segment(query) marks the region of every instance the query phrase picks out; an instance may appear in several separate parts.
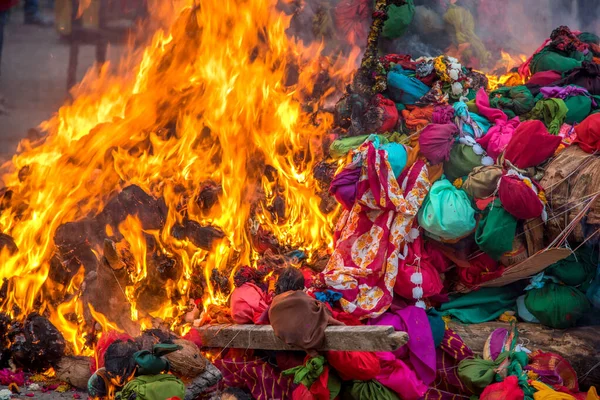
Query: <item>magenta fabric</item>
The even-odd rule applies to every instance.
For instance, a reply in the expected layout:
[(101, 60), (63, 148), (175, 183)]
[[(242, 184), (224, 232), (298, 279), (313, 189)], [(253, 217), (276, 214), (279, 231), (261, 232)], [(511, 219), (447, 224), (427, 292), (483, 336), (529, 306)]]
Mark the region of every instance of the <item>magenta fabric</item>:
[(548, 87), (542, 87), (540, 90), (545, 99), (552, 98), (557, 98), (564, 99), (568, 97), (575, 96), (583, 95), (590, 96), (589, 92), (584, 88), (570, 85), (563, 87), (554, 86)]
[[(488, 338), (489, 346), (489, 356), (492, 360), (496, 360), (500, 354), (504, 351), (504, 347), (509, 333), (508, 329), (504, 328), (498, 328), (492, 332)], [(484, 347), (484, 356), (486, 351)]]
[(381, 372), (375, 379), (383, 385), (397, 393), (404, 400), (417, 400), (422, 398), (427, 391), (427, 387), (409, 366), (401, 360), (396, 358), (392, 352), (380, 352), (376, 354), (380, 358)]
[[(500, 180), (499, 188), (498, 192), (501, 203), (505, 210), (518, 219), (528, 219), (541, 217), (544, 207), (534, 190), (525, 184), (523, 180), (517, 176), (511, 175), (503, 175)], [(533, 185), (536, 185), (537, 190), (541, 190), (538, 184), (531, 180)]]
[[(345, 311), (359, 318), (375, 317), (385, 312), (392, 302), (394, 285), (397, 273), (399, 254), (413, 225), (414, 220), (420, 207), (430, 188), (427, 169), (423, 165), (414, 181), (406, 184), (412, 190), (403, 190), (394, 176), (385, 150), (376, 150), (372, 142), (365, 142), (356, 153), (362, 160), (361, 176), (357, 188), (357, 201), (352, 210), (345, 210), (339, 218), (335, 231), (335, 248), (322, 275), (323, 281), (330, 289), (342, 293), (341, 306)], [(410, 168), (419, 168), (415, 164)], [(415, 176), (409, 172), (407, 176)]]
[(548, 71), (544, 71), (538, 72), (531, 76), (526, 85), (529, 86), (537, 85), (542, 86), (549, 85), (561, 79), (562, 75), (558, 72), (550, 70)]
[(332, 180), (329, 191), (346, 210), (351, 210), (356, 200), (357, 188), (358, 181), (361, 173), (361, 168), (352, 168), (348, 167), (339, 172)]
[(292, 393), (296, 386), (293, 382), (293, 377), (284, 376), (263, 360), (259, 359), (243, 358), (241, 357), (216, 360), (212, 363), (221, 371), (223, 378), (218, 385), (218, 389), (224, 389), (228, 387), (238, 387), (250, 391), (253, 398), (259, 400), (282, 399), (288, 399), (292, 398)]
[(555, 136), (550, 134), (543, 122), (536, 120), (530, 120), (522, 123), (518, 126), (506, 148), (504, 159), (509, 161), (517, 168), (524, 169), (536, 166), (542, 163), (552, 156), (561, 143), (562, 139), (560, 136)]
[(267, 310), (269, 301), (267, 294), (259, 287), (252, 283), (248, 282), (233, 290), (230, 301), (231, 313), (233, 321), (238, 324), (249, 324), (258, 323), (264, 312)]
[(432, 115), (432, 122), (436, 124), (449, 124), (453, 122), (454, 114), (454, 108), (449, 105), (437, 105), (434, 107), (434, 111)]
[(436, 372), (436, 362), (435, 347), (433, 337), (427, 316), (424, 310), (415, 306), (408, 306), (402, 309), (392, 305), (391, 310), (381, 316), (368, 321), (368, 325), (378, 325), (393, 326), (395, 330), (407, 332), (410, 338), (408, 343), (397, 351), (388, 353), (377, 353), (381, 360), (381, 372), (376, 379), (385, 386), (395, 391), (404, 399), (416, 399), (422, 397), (427, 390), (427, 386), (435, 380)]
[(476, 140), (486, 151), (488, 156), (496, 160), (506, 147), (510, 141), (514, 133), (520, 122), (518, 117), (509, 120), (505, 113), (499, 109), (491, 108), (488, 95), (483, 88), (478, 91), (476, 98), (476, 104), (480, 114), (494, 124), (488, 131), (486, 135)]
[(450, 123), (446, 124), (435, 124), (433, 123), (426, 126), (421, 132), (419, 137), (420, 153), (428, 159), (432, 165), (436, 165), (448, 160), (449, 159), (450, 151), (455, 141), (458, 131), (456, 125)]
[(391, 309), (379, 317), (369, 320), (367, 325), (376, 325), (393, 326), (396, 331), (404, 331), (408, 333), (410, 339), (409, 343), (392, 353), (398, 358), (408, 359), (408, 362), (415, 370), (420, 379), (426, 384), (430, 384), (435, 378), (436, 371), (435, 348), (430, 325), (424, 309), (414, 306), (407, 306), (402, 309), (392, 305)]

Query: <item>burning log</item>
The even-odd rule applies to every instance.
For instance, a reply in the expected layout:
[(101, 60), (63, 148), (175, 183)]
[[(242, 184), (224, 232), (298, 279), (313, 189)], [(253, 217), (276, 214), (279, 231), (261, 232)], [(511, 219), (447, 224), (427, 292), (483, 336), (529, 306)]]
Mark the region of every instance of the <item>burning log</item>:
[[(572, 328), (564, 330), (552, 329), (539, 324), (519, 323), (517, 327), (519, 332), (519, 338), (526, 341), (525, 347), (531, 350), (538, 349), (559, 354), (564, 357), (570, 362), (580, 378), (580, 383), (586, 386), (595, 386), (600, 385), (600, 370), (598, 366), (600, 350), (600, 339), (597, 326)], [(489, 335), (497, 328), (510, 328), (509, 323), (492, 322), (470, 325), (466, 325), (456, 322), (450, 322), (448, 326), (458, 334), (473, 351), (481, 352)]]
[(175, 225), (172, 229), (171, 233), (173, 237), (180, 240), (187, 239), (191, 241), (195, 246), (208, 251), (212, 249), (214, 244), (226, 236), (220, 228), (212, 226), (202, 226), (197, 221), (186, 220), (181, 224)]
[(79, 221), (66, 223), (58, 227), (54, 236), (54, 242), (57, 250), (54, 258), (51, 263), (51, 268), (49, 272), (50, 277), (57, 282), (67, 284), (76, 273), (82, 264), (87, 272), (94, 271), (98, 265), (98, 260), (93, 250), (93, 247), (100, 244), (104, 235), (102, 226), (94, 219), (85, 219)]
[(91, 376), (90, 367), (90, 360), (88, 357), (78, 356), (64, 356), (57, 364), (55, 370), (56, 374), (56, 378), (67, 383), (76, 388), (82, 390), (87, 390), (88, 381)]
[(29, 371), (38, 372), (42, 372), (51, 367), (56, 367), (61, 359), (64, 355), (66, 344), (65, 339), (55, 326), (47, 319), (36, 313), (32, 313), (21, 323), (17, 323), (12, 326), (8, 334), (8, 338), (11, 342), (10, 351), (12, 359), (16, 366)]
[[(351, 351), (393, 351), (406, 344), (409, 338), (406, 332), (396, 332), (392, 326), (328, 326), (325, 331), (325, 340), (323, 346), (318, 351), (338, 350)], [(230, 326), (218, 325), (209, 325), (197, 328), (202, 340), (203, 345), (207, 347), (256, 349), (271, 350), (302, 350), (288, 345), (275, 336), (273, 329), (270, 325), (234, 325)]]

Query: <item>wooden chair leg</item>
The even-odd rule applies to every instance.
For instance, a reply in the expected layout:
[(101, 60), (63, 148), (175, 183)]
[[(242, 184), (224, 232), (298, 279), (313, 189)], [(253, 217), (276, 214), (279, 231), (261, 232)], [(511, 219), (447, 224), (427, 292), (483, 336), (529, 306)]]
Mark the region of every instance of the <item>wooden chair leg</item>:
[(67, 75), (67, 92), (75, 85), (76, 81), (77, 68), (78, 60), (79, 46), (77, 42), (71, 37), (71, 42), (69, 54), (69, 61)]

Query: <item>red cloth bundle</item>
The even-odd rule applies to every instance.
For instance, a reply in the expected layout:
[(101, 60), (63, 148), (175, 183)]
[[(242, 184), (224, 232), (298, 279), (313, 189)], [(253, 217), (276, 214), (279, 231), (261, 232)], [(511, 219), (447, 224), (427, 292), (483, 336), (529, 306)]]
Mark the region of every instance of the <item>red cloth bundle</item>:
[(505, 210), (518, 219), (527, 219), (541, 217), (544, 211), (544, 206), (537, 193), (544, 190), (535, 182), (527, 178), (523, 179), (517, 175), (511, 174), (506, 174), (501, 177), (498, 193), (500, 200)]
[(326, 357), (328, 362), (338, 373), (342, 380), (360, 380), (367, 381), (375, 378), (380, 373), (381, 369), (379, 360), (375, 353), (355, 351), (328, 351)]
[(562, 140), (560, 136), (555, 136), (550, 134), (543, 122), (536, 120), (530, 120), (522, 123), (518, 126), (506, 148), (504, 158), (512, 163), (516, 168), (524, 169), (536, 166), (542, 163), (552, 156), (560, 144)]
[(125, 333), (120, 333), (116, 331), (109, 331), (102, 334), (97, 343), (94, 356), (91, 359), (90, 371), (93, 373), (97, 370), (104, 367), (104, 356), (109, 346), (114, 342), (118, 340), (125, 341), (134, 339), (131, 336)]
[(393, 131), (398, 123), (399, 115), (398, 111), (395, 104), (392, 100), (385, 98), (382, 94), (377, 94), (373, 101), (375, 106), (382, 115), (381, 120), (381, 125), (376, 132), (380, 133), (384, 133)]
[(259, 287), (252, 283), (248, 282), (235, 289), (231, 295), (231, 315), (234, 322), (238, 324), (257, 324), (261, 316), (267, 309), (269, 304), (268, 295)]
[(407, 244), (408, 248), (408, 253), (404, 260), (400, 260), (398, 267), (398, 271), (395, 285), (394, 292), (404, 298), (409, 300), (413, 300), (413, 289), (416, 285), (411, 281), (411, 277), (420, 269), (422, 279), (423, 298), (427, 298), (441, 293), (443, 287), (443, 283), (440, 277), (440, 271), (436, 267), (439, 265), (443, 266), (446, 263), (438, 264), (441, 258), (443, 260), (446, 258), (440, 253), (435, 251), (431, 254), (424, 251), (424, 244), (420, 235), (411, 243)]
[(459, 266), (457, 272), (462, 283), (469, 287), (474, 287), (480, 284), (499, 277), (503, 274), (505, 268), (503, 265), (498, 263), (485, 253), (482, 253), (475, 258), (467, 260), (468, 267)]
[(515, 376), (508, 376), (504, 381), (492, 384), (486, 387), (480, 397), (480, 400), (520, 400), (524, 398), (524, 394), (523, 390), (519, 387), (518, 382), (518, 378)]
[(600, 152), (600, 114), (592, 114), (583, 120), (582, 123), (575, 127), (575, 130), (577, 137), (573, 143), (578, 144), (581, 149), (588, 153)]

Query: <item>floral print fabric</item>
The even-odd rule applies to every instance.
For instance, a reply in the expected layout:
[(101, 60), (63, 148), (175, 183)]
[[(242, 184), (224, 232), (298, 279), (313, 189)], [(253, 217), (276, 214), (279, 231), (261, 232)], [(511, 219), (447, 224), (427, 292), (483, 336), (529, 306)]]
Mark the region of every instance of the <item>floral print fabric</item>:
[(341, 216), (336, 229), (335, 236), (336, 240), (335, 249), (323, 273), (324, 281), (329, 288), (342, 293), (341, 305), (345, 311), (359, 318), (377, 317), (387, 310), (392, 301), (399, 260), (402, 256), (406, 242), (413, 226), (413, 221), (430, 187), (426, 165), (422, 163), (416, 163), (410, 168), (420, 168), (418, 174), (408, 174), (409, 178), (400, 183), (395, 179), (385, 150), (379, 150), (370, 142), (365, 142), (361, 147), (354, 151), (353, 158), (362, 160), (361, 174), (357, 188), (357, 200), (351, 210), (345, 210)]

